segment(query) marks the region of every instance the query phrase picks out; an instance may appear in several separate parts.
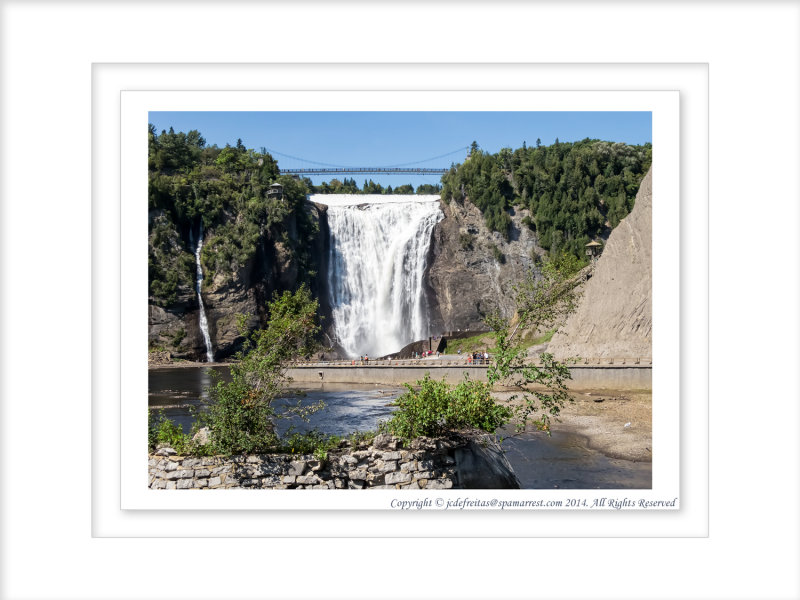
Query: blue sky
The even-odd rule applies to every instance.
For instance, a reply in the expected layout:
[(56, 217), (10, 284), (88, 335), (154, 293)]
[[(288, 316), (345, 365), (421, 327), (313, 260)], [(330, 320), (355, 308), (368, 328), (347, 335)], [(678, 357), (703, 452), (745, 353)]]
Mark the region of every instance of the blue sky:
[[(592, 138), (634, 144), (652, 142), (652, 116), (650, 112), (150, 112), (149, 119), (159, 133), (172, 127), (177, 131), (199, 130), (208, 143), (220, 146), (234, 145), (239, 137), (246, 147), (259, 150), (262, 146), (272, 151), (281, 168), (312, 167), (314, 162), (340, 166), (389, 166), (413, 163), (412, 167), (449, 167), (450, 163), (463, 161), (466, 147), (474, 140), (486, 151), (494, 153), (504, 147), (517, 148), (525, 141), (530, 147), (539, 137), (544, 145), (552, 144), (556, 138), (563, 142)], [(383, 185), (438, 183), (437, 176), (372, 175), (371, 179)], [(312, 176), (315, 185), (329, 177)], [(363, 184), (364, 176), (354, 175), (358, 184)], [(416, 162), (454, 152), (432, 161)], [(277, 153), (305, 159), (304, 162)]]

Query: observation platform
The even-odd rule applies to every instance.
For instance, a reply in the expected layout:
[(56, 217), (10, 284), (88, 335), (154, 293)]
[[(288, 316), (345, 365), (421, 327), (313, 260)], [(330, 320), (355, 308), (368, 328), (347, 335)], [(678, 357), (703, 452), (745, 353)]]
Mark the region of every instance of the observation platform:
[[(400, 385), (407, 383), (414, 383), (430, 373), (431, 378), (438, 380), (444, 379), (450, 383), (461, 382), (466, 372), (472, 380), (486, 381), (489, 363), (479, 360), (474, 364), (463, 357), (445, 355), (440, 358), (360, 361), (353, 360), (291, 363), (286, 373), (297, 383), (338, 383)], [(652, 358), (621, 358), (581, 359), (579, 363), (570, 366), (572, 379), (568, 384), (569, 389), (580, 390), (612, 389), (617, 390), (652, 389)]]

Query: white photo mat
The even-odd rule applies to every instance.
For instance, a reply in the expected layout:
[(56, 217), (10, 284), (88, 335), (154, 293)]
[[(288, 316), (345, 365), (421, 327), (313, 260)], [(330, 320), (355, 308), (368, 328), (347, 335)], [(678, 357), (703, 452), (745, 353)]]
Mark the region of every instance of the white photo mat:
[[(134, 509), (317, 509), (309, 515), (333, 509), (391, 509), (392, 493), (378, 490), (360, 494), (306, 490), (227, 490), (189, 491), (192, 495), (160, 493), (146, 488), (146, 461), (137, 450), (146, 427), (146, 299), (134, 292), (146, 285), (146, 207), (146, 177), (146, 139), (136, 134), (150, 110), (647, 110), (653, 111), (654, 166), (654, 180), (654, 198), (673, 198), (672, 203), (654, 201), (654, 308), (656, 333), (660, 322), (671, 324), (654, 348), (654, 439), (653, 490), (617, 491), (484, 490), (469, 494), (471, 498), (572, 498), (592, 500), (596, 497), (677, 500), (678, 507), (687, 492), (680, 463), (680, 404), (666, 402), (667, 396), (679, 397), (680, 350), (678, 244), (679, 197), (682, 122), (677, 100), (697, 99), (689, 115), (705, 116), (705, 68), (701, 65), (598, 66), (492, 66), (493, 76), (481, 76), (486, 66), (460, 66), (461, 76), (478, 73), (488, 88), (508, 79), (508, 70), (522, 70), (537, 81), (540, 88), (601, 88), (590, 91), (500, 91), (488, 89), (464, 92), (434, 90), (368, 91), (204, 90), (186, 89), (188, 81), (200, 79), (197, 65), (185, 81), (175, 77), (181, 66), (95, 65), (95, 105), (100, 114), (119, 118), (118, 138), (98, 126), (94, 169), (105, 174), (120, 166), (121, 212), (114, 212), (108, 203), (94, 203), (103, 225), (96, 230), (120, 247), (118, 270), (113, 267), (113, 248), (102, 254), (110, 259), (107, 281), (116, 273), (120, 291), (120, 413), (95, 404), (95, 411), (108, 424), (119, 418), (119, 469), (113, 467), (114, 454), (102, 452), (99, 471), (118, 476), (119, 492), (107, 485), (111, 480), (105, 476), (97, 494), (96, 535), (111, 534), (104, 524), (159, 520), (159, 513), (137, 513)], [(648, 531), (641, 527), (641, 516), (626, 529), (589, 515), (581, 517), (581, 528), (570, 527), (570, 510), (547, 510), (547, 524), (508, 527), (508, 534), (531, 535), (675, 535), (682, 531), (674, 524), (682, 518), (687, 532), (704, 535), (705, 511), (672, 511), (648, 511), (648, 523), (664, 523)], [(388, 67), (341, 65), (351, 76), (354, 68), (378, 89), (404, 82), (409, 88), (434, 87), (435, 80), (457, 88), (452, 71), (442, 66), (398, 65)], [(297, 82), (335, 78), (335, 67), (307, 65), (289, 70), (285, 66), (245, 65), (220, 67), (208, 65), (205, 72), (221, 74), (227, 85), (274, 71), (285, 87), (296, 87), (287, 75), (294, 71)], [(431, 515), (418, 516), (419, 528), (400, 527), (395, 530), (401, 535), (425, 531), (427, 535), (459, 534), (449, 521), (465, 518), (452, 516), (431, 527)], [(244, 535), (276, 535), (275, 527), (266, 528), (244, 527)], [(166, 536), (183, 530), (183, 515), (161, 530)], [(473, 511), (469, 523), (485, 523), (486, 535), (498, 529)], [(106, 426), (98, 431), (98, 443), (115, 443)], [(331, 535), (347, 530), (327, 520), (324, 530)], [(531, 520), (530, 511), (514, 511), (516, 521)], [(101, 351), (95, 359), (113, 364), (113, 355)], [(105, 505), (116, 496), (120, 511)], [(140, 90), (144, 87), (179, 87), (184, 89)], [(618, 88), (633, 87), (631, 80), (647, 90)], [(101, 101), (114, 98), (119, 105)], [(658, 252), (660, 243), (670, 251)], [(108, 137), (108, 152), (101, 138)], [(704, 135), (700, 147), (708, 144)]]
[[(0, 494), (0, 598), (372, 598), (379, 597), (474, 598), (800, 598), (797, 567), (800, 562), (798, 392), (800, 282), (796, 230), (800, 217), (800, 115), (800, 5), (785, 0), (601, 2), (395, 3), (174, 2), (0, 0), (2, 159), (3, 398), (0, 404), (3, 484)], [(680, 90), (681, 132), (681, 424), (680, 511), (403, 513), (383, 510), (120, 510), (120, 90), (273, 90), (302, 89)], [(42, 340), (55, 341), (43, 356)]]

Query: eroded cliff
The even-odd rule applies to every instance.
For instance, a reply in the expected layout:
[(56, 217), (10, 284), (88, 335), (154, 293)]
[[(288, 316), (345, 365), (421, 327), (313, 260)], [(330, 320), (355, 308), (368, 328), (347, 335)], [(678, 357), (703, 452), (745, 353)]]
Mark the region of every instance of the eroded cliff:
[(559, 358), (574, 356), (587, 357), (652, 357), (652, 168), (641, 182), (632, 212), (613, 230), (597, 263), (591, 278), (586, 283), (577, 310), (550, 342), (547, 350)]

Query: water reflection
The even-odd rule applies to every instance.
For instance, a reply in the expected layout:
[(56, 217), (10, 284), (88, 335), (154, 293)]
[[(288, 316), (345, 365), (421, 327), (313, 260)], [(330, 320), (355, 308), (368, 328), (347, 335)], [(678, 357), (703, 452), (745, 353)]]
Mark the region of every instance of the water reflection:
[[(320, 383), (290, 386), (293, 394), (275, 401), (276, 408), (293, 406), (299, 403), (305, 407), (324, 402), (324, 410), (311, 415), (308, 423), (298, 418), (279, 420), (278, 431), (282, 435), (291, 427), (300, 432), (317, 429), (331, 435), (347, 435), (355, 431), (368, 431), (377, 428), (379, 421), (389, 419), (394, 408), (391, 403), (405, 389), (385, 386)], [(188, 433), (194, 420), (192, 410), (202, 410), (208, 403), (207, 389), (213, 382), (209, 367), (187, 368), (174, 368), (151, 369), (149, 375), (149, 408), (163, 410), (164, 415), (178, 424)], [(230, 380), (229, 368), (214, 367), (223, 380)]]

